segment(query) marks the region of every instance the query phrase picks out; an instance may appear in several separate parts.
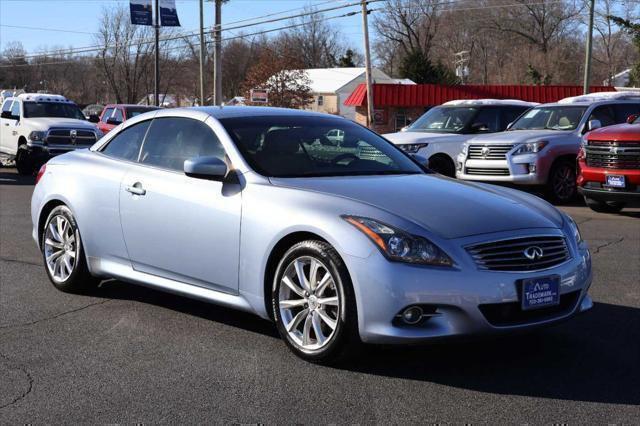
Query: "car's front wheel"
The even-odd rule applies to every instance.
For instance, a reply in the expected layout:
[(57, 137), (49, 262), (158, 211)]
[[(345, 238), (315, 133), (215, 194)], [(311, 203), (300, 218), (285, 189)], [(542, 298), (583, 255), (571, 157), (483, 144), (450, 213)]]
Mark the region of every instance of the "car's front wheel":
[(555, 163), (551, 169), (549, 174), (548, 191), (550, 198), (554, 201), (561, 204), (569, 202), (575, 198), (577, 192), (576, 173), (576, 168), (575, 163), (568, 160), (562, 160)]
[(18, 148), (15, 159), (15, 163), (17, 171), (21, 175), (32, 175), (35, 170), (35, 163), (29, 150), (26, 144), (21, 144)]
[(359, 345), (356, 305), (350, 278), (345, 265), (335, 249), (325, 242), (310, 240), (297, 243), (285, 253), (276, 270), (272, 293), (272, 303), (274, 316), (279, 333), (293, 352), (307, 361), (329, 363), (344, 358)]
[(74, 293), (88, 290), (96, 285), (100, 281), (89, 274), (79, 230), (75, 219), (70, 209), (66, 206), (61, 205), (54, 208), (47, 217), (41, 236), (42, 253), (48, 277), (54, 286), (61, 291)]

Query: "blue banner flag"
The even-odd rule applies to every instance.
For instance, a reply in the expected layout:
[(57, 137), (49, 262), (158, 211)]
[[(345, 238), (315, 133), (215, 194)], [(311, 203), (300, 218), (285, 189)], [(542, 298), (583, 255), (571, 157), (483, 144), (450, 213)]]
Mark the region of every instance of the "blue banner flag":
[(178, 18), (175, 0), (159, 0), (160, 16), (160, 22), (161, 26), (181, 26)]
[(153, 25), (153, 21), (152, 0), (130, 0), (130, 9), (131, 23), (134, 25), (146, 25), (151, 26)]

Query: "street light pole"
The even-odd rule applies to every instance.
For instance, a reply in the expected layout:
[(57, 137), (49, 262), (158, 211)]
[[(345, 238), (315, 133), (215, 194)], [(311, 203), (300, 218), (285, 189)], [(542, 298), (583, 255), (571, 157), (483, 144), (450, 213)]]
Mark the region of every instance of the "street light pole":
[(222, 86), (221, 63), (221, 20), (222, 0), (215, 0), (215, 15), (214, 38), (214, 105), (221, 105), (222, 99)]
[(590, 87), (591, 70), (592, 48), (593, 28), (594, 22), (594, 18), (595, 0), (590, 0), (589, 11), (589, 21), (587, 38), (585, 60), (584, 78), (583, 87), (583, 94), (588, 94)]
[(370, 52), (369, 42), (368, 23), (368, 17), (367, 2), (366, 0), (362, 0), (362, 10), (363, 30), (365, 61), (365, 72), (367, 91), (367, 127), (373, 127), (373, 115), (374, 111), (372, 81), (372, 75)]
[(204, 0), (199, 0), (199, 8), (200, 30), (200, 42), (199, 57), (200, 63), (200, 106), (204, 105), (205, 101), (204, 88), (204, 73), (205, 51), (204, 26)]
[(155, 77), (154, 84), (154, 104), (159, 107), (159, 42), (159, 30), (160, 26), (159, 13), (159, 0), (155, 0), (155, 15), (154, 20), (155, 40), (154, 77)]

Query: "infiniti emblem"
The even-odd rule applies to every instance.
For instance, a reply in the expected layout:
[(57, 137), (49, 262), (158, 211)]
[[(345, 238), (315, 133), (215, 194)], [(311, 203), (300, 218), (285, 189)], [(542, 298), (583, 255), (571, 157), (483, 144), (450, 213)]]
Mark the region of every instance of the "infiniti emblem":
[(524, 256), (528, 259), (532, 261), (542, 258), (543, 254), (544, 254), (543, 249), (537, 246), (530, 246), (523, 251)]
[(489, 147), (486, 146), (481, 149), (481, 155), (486, 158), (490, 153), (491, 152)]

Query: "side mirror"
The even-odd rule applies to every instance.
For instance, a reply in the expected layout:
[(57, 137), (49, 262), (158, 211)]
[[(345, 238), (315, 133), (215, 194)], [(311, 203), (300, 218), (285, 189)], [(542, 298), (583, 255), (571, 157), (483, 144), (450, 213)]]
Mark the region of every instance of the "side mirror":
[(88, 121), (92, 123), (97, 123), (101, 120), (100, 119), (99, 115), (95, 114), (90, 114), (88, 118)]
[(632, 124), (637, 120), (640, 115), (638, 114), (633, 114), (629, 116), (626, 121), (628, 124)]
[(489, 129), (488, 125), (484, 123), (475, 123), (471, 125), (471, 130), (473, 133), (484, 132), (488, 131)]
[(116, 126), (122, 123), (122, 121), (113, 118), (109, 118), (106, 123), (112, 125), (116, 125)]
[(184, 172), (187, 176), (204, 179), (215, 180), (221, 180), (227, 175), (228, 169), (226, 163), (217, 157), (209, 156), (203, 156), (201, 157), (195, 157), (184, 161)]
[(594, 119), (588, 121), (587, 126), (588, 131), (591, 131), (602, 127), (600, 120)]

